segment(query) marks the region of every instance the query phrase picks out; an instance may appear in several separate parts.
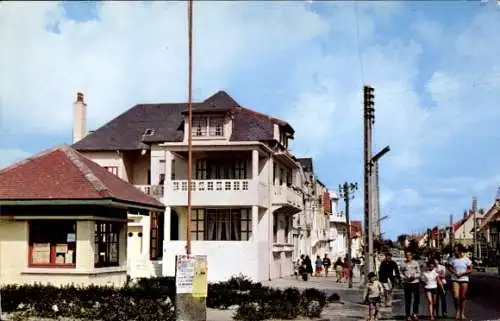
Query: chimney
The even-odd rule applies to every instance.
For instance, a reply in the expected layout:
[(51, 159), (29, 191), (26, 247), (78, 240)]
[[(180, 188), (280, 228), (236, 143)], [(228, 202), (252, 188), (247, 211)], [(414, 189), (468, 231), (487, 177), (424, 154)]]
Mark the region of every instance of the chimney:
[(86, 132), (86, 105), (84, 101), (84, 94), (78, 91), (76, 100), (73, 105), (73, 144), (79, 141), (85, 137), (87, 133)]
[(473, 197), (472, 202), (472, 212), (475, 213), (476, 213), (478, 209), (477, 208), (477, 197)]

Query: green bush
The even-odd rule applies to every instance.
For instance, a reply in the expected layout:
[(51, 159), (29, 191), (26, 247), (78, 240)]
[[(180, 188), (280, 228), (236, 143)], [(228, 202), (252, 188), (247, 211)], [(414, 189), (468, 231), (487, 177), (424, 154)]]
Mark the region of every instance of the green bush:
[[(174, 321), (175, 317), (175, 280), (172, 276), (163, 278), (140, 279), (121, 288), (90, 286), (84, 288), (72, 286), (60, 287), (36, 285), (24, 285), (20, 286), (10, 285), (2, 288), (2, 308), (4, 312), (16, 313), (20, 316), (32, 316), (49, 318), (68, 317), (85, 320), (116, 321), (120, 320), (151, 321), (155, 320)], [(236, 276), (225, 282), (209, 284), (207, 302), (208, 308), (220, 308), (225, 309), (231, 306), (239, 306), (234, 316), (235, 320), (250, 321), (269, 319), (293, 319), (300, 316), (319, 317), (326, 303), (326, 294), (315, 289), (308, 289), (301, 292), (297, 289), (293, 288), (282, 290), (265, 287), (260, 283), (255, 283), (243, 276)]]

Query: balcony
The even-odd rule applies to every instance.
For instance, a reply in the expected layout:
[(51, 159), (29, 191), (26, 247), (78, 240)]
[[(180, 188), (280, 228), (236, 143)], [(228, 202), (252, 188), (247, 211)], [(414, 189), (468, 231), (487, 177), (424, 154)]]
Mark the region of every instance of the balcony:
[(283, 207), (287, 207), (293, 209), (294, 214), (304, 209), (303, 202), (303, 198), (301, 193), (285, 185), (280, 185), (278, 186), (274, 186), (274, 192), (272, 204), (275, 206)]
[(164, 195), (164, 186), (162, 185), (135, 185), (136, 187), (146, 194), (156, 198), (160, 200), (162, 200)]
[(346, 217), (343, 212), (336, 212), (338, 213), (333, 213), (329, 215), (329, 222), (336, 223), (342, 223), (346, 224), (347, 222)]
[[(259, 201), (258, 182), (250, 179), (233, 180), (231, 179), (223, 179), (219, 180), (192, 180), (191, 186), (192, 196), (192, 206), (246, 206), (259, 205)], [(165, 201), (168, 205), (177, 206), (187, 206), (188, 183), (187, 180), (173, 180), (166, 182)]]

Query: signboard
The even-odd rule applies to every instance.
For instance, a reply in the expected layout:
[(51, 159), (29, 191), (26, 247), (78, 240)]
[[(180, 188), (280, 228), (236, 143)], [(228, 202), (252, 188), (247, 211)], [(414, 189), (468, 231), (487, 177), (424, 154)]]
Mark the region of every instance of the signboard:
[(207, 274), (208, 274), (207, 263), (207, 257), (201, 255), (195, 256), (177, 255), (176, 260), (176, 293), (181, 294), (193, 294), (194, 297), (206, 297), (208, 289)]
[(206, 298), (208, 290), (208, 281), (207, 277), (208, 273), (207, 262), (207, 257), (199, 255), (200, 256), (196, 256), (195, 269), (193, 284), (193, 292), (192, 290), (193, 297), (202, 298)]

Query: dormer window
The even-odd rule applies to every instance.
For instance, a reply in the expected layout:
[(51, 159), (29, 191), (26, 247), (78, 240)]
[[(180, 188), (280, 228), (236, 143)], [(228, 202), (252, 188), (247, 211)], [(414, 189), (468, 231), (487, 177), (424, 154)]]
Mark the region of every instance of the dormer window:
[(144, 133), (144, 136), (150, 136), (154, 135), (154, 130), (152, 129), (146, 129)]
[(220, 137), (224, 136), (224, 117), (216, 116), (201, 116), (199, 117), (193, 117), (192, 124), (192, 133), (194, 137)]
[(282, 130), (280, 130), (280, 144), (284, 146), (286, 148), (288, 148), (288, 137), (286, 133)]

